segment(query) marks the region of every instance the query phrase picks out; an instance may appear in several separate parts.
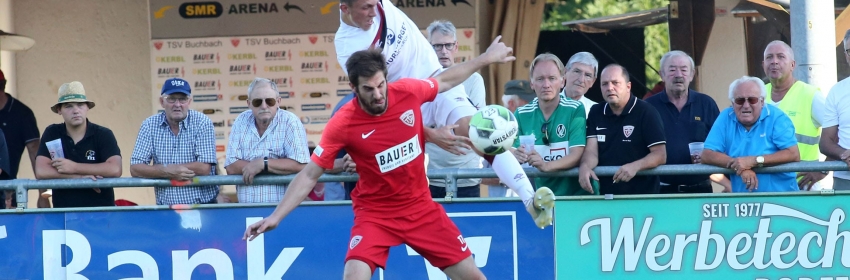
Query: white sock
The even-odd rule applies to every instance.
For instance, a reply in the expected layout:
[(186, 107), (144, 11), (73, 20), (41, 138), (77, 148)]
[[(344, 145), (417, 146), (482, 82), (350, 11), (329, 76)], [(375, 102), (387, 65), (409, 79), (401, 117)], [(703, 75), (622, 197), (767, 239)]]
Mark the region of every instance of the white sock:
[(491, 165), (500, 180), (518, 195), (526, 206), (532, 205), (533, 201), (534, 191), (530, 182), (527, 176), (515, 157), (511, 152), (507, 151), (495, 156)]

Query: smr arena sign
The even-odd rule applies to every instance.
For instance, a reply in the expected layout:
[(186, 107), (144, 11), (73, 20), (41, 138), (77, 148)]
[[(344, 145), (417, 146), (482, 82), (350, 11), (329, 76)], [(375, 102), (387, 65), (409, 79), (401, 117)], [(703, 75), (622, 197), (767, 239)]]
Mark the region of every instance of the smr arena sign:
[(809, 193), (798, 195), (732, 195), (676, 198), (642, 197), (589, 200), (564, 200), (556, 208), (556, 263), (558, 279), (705, 279), (789, 279), (850, 280), (850, 227), (846, 221), (850, 202), (850, 194), (823, 195)]

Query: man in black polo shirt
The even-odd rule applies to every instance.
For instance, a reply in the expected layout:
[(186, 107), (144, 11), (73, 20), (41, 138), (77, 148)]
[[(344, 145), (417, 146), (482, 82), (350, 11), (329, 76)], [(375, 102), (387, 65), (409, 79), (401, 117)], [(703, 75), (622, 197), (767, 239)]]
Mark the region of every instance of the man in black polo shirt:
[[(35, 117), (31, 109), (4, 91), (7, 81), (2, 71), (0, 71), (0, 107), (0, 129), (2, 129), (5, 135), (4, 139), (8, 148), (9, 160), (9, 166), (8, 170), (3, 170), (8, 173), (10, 179), (16, 179), (21, 158), (26, 147), (31, 163), (35, 162), (36, 153), (39, 143), (39, 132)], [(4, 192), (0, 190), (0, 209), (6, 208), (7, 202), (12, 208), (16, 204), (13, 190), (8, 192), (4, 199)]]
[[(699, 163), (699, 158), (692, 159), (688, 143), (703, 143), (720, 112), (717, 105), (711, 97), (688, 88), (694, 76), (695, 71), (693, 59), (683, 51), (674, 50), (663, 55), (661, 59), (661, 77), (664, 82), (665, 90), (645, 100), (658, 111), (664, 126), (666, 140), (667, 164), (686, 164)], [(713, 193), (711, 182), (707, 175), (674, 175), (660, 176), (661, 186), (661, 193)], [(710, 177), (722, 185), (731, 188), (729, 180), (722, 174), (717, 174)]]
[[(62, 85), (59, 90), (59, 101), (50, 109), (64, 118), (64, 124), (52, 124), (45, 129), (36, 160), (36, 167), (36, 179), (89, 178), (93, 180), (106, 177), (120, 177), (122, 173), (122, 165), (119, 147), (113, 133), (110, 129), (88, 122), (87, 111), (95, 106), (94, 102), (87, 100), (83, 86), (80, 82), (73, 81)], [(113, 188), (81, 188), (79, 189), (53, 189), (53, 204), (55, 208), (75, 207), (115, 206)], [(55, 140), (61, 140), (61, 147), (64, 159), (53, 145), (48, 148), (48, 144)]]
[[(659, 192), (659, 176), (634, 176), (639, 171), (654, 168), (665, 163), (666, 157), (664, 130), (658, 113), (652, 106), (630, 94), (629, 74), (625, 68), (614, 63), (604, 68), (600, 77), (601, 88), (606, 103), (597, 104), (592, 107), (587, 120), (587, 143), (583, 154), (579, 172), (579, 182), (585, 190), (590, 188), (590, 179), (599, 180), (601, 194), (650, 194)], [(597, 177), (592, 169), (598, 166), (621, 166), (613, 177)]]

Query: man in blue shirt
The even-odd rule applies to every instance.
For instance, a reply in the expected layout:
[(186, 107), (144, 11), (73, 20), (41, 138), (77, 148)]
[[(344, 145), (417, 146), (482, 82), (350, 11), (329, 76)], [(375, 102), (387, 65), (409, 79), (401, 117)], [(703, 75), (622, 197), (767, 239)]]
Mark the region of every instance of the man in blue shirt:
[[(689, 85), (694, 78), (695, 70), (693, 59), (687, 54), (681, 51), (675, 50), (664, 54), (661, 59), (661, 77), (665, 85), (664, 90), (645, 100), (656, 108), (663, 123), (666, 139), (667, 164), (685, 164), (700, 163), (699, 159), (692, 159), (688, 143), (704, 142), (719, 113), (718, 106), (712, 98), (702, 93), (689, 89)], [(661, 186), (661, 193), (710, 193), (714, 191), (708, 175), (672, 175), (660, 176)], [(710, 177), (729, 189), (729, 181), (721, 174), (717, 174)]]
[(799, 190), (795, 177), (795, 172), (764, 174), (756, 174), (751, 168), (776, 165), (799, 161), (800, 157), (793, 124), (788, 116), (775, 106), (763, 103), (766, 93), (764, 82), (759, 78), (744, 76), (730, 84), (729, 98), (733, 103), (732, 108), (728, 108), (720, 113), (705, 142), (702, 157), (702, 163), (732, 169), (737, 173), (731, 177), (733, 192), (779, 192)]

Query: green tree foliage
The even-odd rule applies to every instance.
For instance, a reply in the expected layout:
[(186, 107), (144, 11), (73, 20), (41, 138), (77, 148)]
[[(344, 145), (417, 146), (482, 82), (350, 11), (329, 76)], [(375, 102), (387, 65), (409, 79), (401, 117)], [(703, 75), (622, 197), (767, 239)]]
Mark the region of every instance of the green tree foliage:
[[(554, 0), (550, 0), (550, 8), (547, 9), (541, 29), (549, 31), (560, 30), (568, 30), (561, 23), (567, 21), (600, 17), (665, 7), (669, 4), (669, 0)], [(669, 42), (668, 27), (665, 23), (644, 27), (645, 44), (644, 60), (658, 70), (661, 56), (669, 50)], [(644, 67), (647, 79), (646, 84), (650, 88), (660, 80), (659, 74), (649, 67)]]

